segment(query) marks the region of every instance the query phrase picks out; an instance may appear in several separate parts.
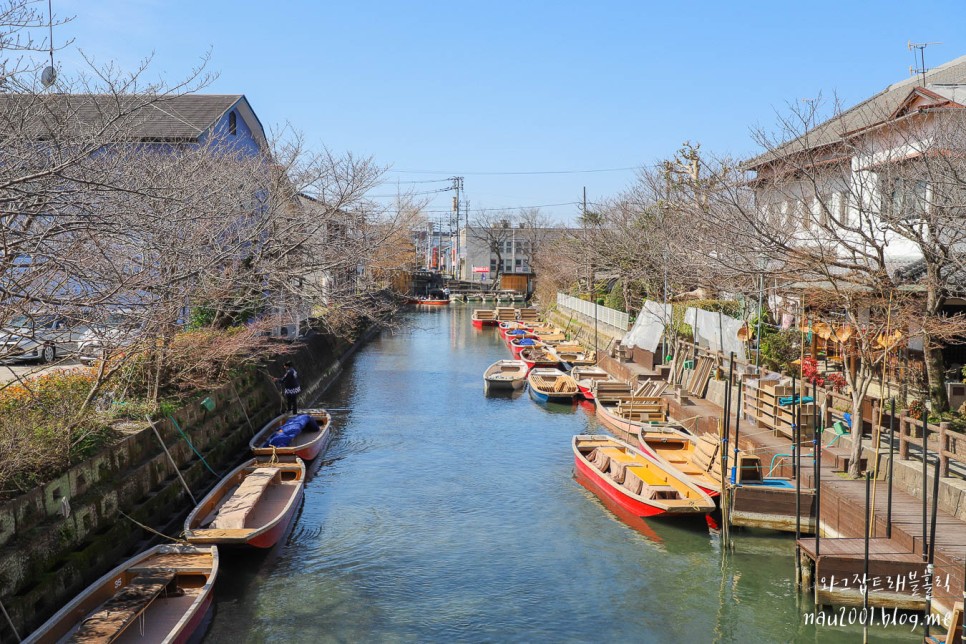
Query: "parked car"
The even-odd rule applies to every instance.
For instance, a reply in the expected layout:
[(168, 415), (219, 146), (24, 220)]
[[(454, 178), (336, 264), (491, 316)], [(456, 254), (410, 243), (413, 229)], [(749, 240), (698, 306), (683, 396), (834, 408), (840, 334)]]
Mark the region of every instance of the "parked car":
[(78, 360), (84, 364), (91, 364), (107, 355), (114, 350), (134, 344), (141, 336), (143, 332), (143, 325), (129, 310), (120, 310), (109, 315), (103, 323), (91, 325), (81, 336), (77, 351)]
[(79, 341), (87, 328), (72, 324), (67, 318), (49, 314), (21, 315), (14, 318), (0, 331), (0, 359), (37, 360), (47, 363), (52, 362), (61, 356), (73, 354), (77, 351)]

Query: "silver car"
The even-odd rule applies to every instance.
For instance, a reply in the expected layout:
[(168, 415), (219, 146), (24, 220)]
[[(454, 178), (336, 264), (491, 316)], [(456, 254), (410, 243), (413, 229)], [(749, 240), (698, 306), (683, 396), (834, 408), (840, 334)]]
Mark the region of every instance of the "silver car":
[(130, 346), (139, 340), (144, 332), (143, 323), (138, 320), (131, 311), (126, 309), (111, 313), (103, 323), (93, 324), (81, 336), (77, 351), (77, 357), (81, 363), (89, 365), (107, 356), (118, 349)]
[(52, 362), (61, 356), (74, 354), (85, 329), (71, 324), (66, 318), (55, 315), (22, 315), (14, 317), (0, 332), (0, 359), (37, 360), (47, 363)]

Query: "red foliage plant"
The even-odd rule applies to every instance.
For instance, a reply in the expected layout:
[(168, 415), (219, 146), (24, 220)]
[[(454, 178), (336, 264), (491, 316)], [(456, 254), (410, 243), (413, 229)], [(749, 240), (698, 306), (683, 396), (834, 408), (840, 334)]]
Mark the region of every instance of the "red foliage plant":
[(814, 358), (807, 357), (802, 360), (801, 375), (802, 379), (810, 384), (814, 384), (818, 386), (823, 386), (825, 382), (823, 375), (819, 372), (817, 362)]

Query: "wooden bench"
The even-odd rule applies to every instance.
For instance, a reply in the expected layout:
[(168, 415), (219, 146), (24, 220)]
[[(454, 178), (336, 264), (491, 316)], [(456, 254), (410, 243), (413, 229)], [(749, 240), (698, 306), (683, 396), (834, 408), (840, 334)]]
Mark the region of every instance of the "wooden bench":
[(154, 600), (158, 598), (175, 577), (175, 571), (156, 571), (149, 574), (137, 575), (130, 583), (112, 596), (93, 614), (84, 620), (71, 639), (76, 642), (106, 644), (115, 640), (144, 613)]
[(258, 500), (280, 470), (274, 467), (259, 467), (245, 478), (231, 496), (221, 507), (209, 527), (216, 529), (240, 529), (245, 528), (245, 522)]

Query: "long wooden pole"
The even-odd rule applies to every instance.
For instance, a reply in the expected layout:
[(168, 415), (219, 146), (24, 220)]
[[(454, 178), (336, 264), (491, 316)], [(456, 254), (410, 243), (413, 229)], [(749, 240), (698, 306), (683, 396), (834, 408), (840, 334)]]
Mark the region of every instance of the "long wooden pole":
[(925, 563), (928, 559), (927, 548), (927, 496), (928, 474), (927, 442), (928, 426), (928, 412), (923, 405), (922, 416), (922, 511), (922, 559)]
[(929, 639), (929, 625), (932, 606), (935, 556), (935, 547), (938, 505), (939, 482), (940, 474), (940, 460), (937, 456), (934, 472), (932, 490), (932, 497), (930, 527), (930, 531), (928, 547), (928, 559), (925, 584), (926, 588), (925, 633), (925, 638)]
[(733, 481), (736, 485), (740, 477), (740, 473), (738, 472), (739, 462), (739, 452), (740, 421), (743, 415), (742, 405), (743, 391), (743, 387), (740, 382), (738, 387), (737, 408), (735, 414), (735, 420), (734, 443), (733, 449), (735, 474)]
[[(821, 467), (822, 435), (824, 430), (825, 416), (825, 405), (827, 402), (821, 406), (815, 445), (815, 480), (814, 484), (815, 494), (815, 551), (816, 559), (818, 559), (820, 552), (821, 512)], [(826, 392), (826, 402), (828, 398), (828, 394)], [(815, 403), (817, 407), (817, 397)]]
[[(862, 587), (863, 607), (863, 615), (868, 617), (869, 601), (869, 593), (868, 589), (869, 573), (870, 528), (871, 503), (870, 502), (871, 472), (867, 469), (865, 473), (866, 486), (865, 511), (864, 550)], [(863, 641), (868, 642), (867, 619), (863, 619)]]
[(144, 416), (152, 428), (164, 451), (172, 465), (177, 475), (188, 495), (192, 499), (193, 505), (197, 505), (197, 501), (194, 496), (190, 488), (183, 477), (177, 464), (174, 460), (169, 451), (155, 424), (149, 415)]
[[(878, 479), (879, 456), (881, 444), (881, 435), (882, 419), (884, 411), (884, 392), (885, 374), (888, 362), (889, 353), (892, 346), (891, 339), (891, 308), (893, 295), (890, 291), (889, 306), (885, 334), (879, 337), (885, 338), (887, 343), (883, 346), (884, 350), (881, 364), (879, 384), (879, 391), (878, 414), (874, 414), (873, 440), (875, 448), (875, 454), (873, 462), (874, 479)], [(876, 487), (873, 485), (871, 502), (873, 517), (875, 512), (876, 498)], [(874, 520), (870, 529), (875, 530)]]
[(796, 377), (793, 373), (792, 380), (792, 389), (791, 394), (792, 406), (791, 410), (792, 416), (791, 430), (792, 438), (792, 444), (791, 448), (792, 454), (792, 471), (793, 477), (797, 477), (796, 461), (797, 445), (797, 438), (795, 418), (795, 408), (796, 386), (797, 384)]
[(896, 421), (896, 401), (893, 396), (891, 403), (889, 459), (887, 479), (887, 506), (886, 529), (886, 537), (891, 539), (892, 529), (893, 472), (894, 462), (895, 429)]
[[(722, 523), (721, 536), (722, 534), (722, 555), (730, 548), (730, 537), (728, 527), (729, 522), (728, 509), (728, 490), (725, 469), (725, 461), (722, 459), (720, 471)], [(723, 451), (727, 445), (727, 440), (724, 431), (724, 427), (723, 423), (719, 421), (719, 436), (722, 446)]]

